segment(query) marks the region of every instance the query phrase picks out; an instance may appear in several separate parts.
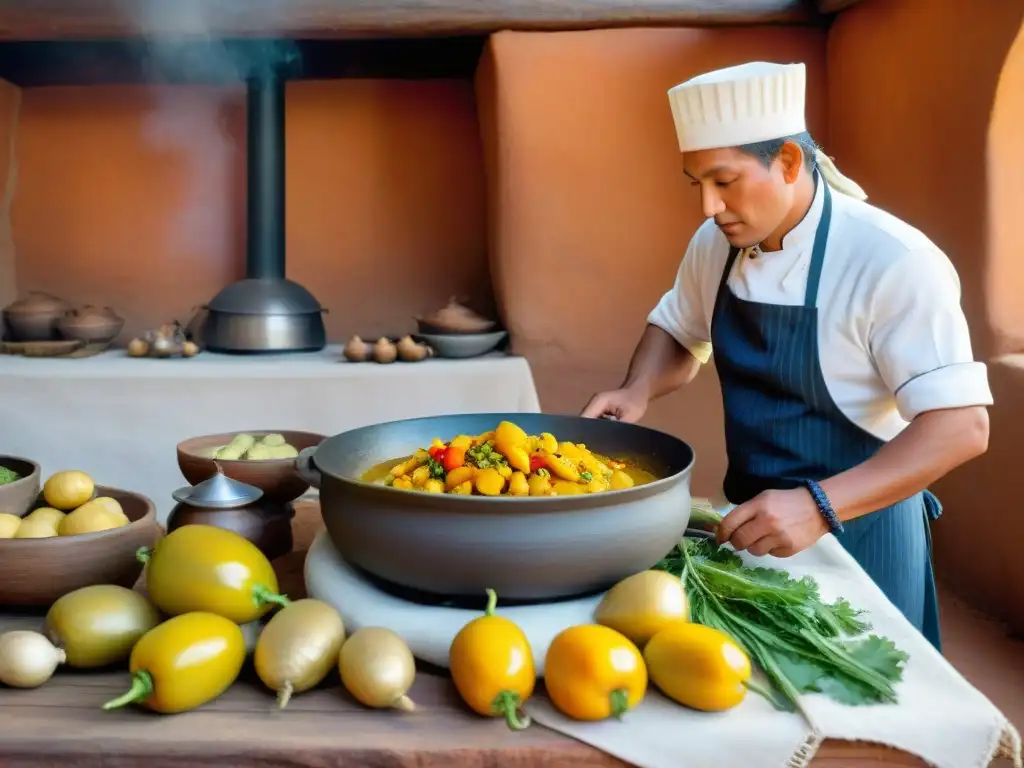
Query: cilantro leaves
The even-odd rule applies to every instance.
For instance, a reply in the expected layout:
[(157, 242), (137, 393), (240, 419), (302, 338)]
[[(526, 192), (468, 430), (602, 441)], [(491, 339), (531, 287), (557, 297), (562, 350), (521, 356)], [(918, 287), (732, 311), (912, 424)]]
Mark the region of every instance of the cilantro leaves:
[(799, 695), (816, 691), (845, 704), (858, 705), (897, 701), (893, 684), (900, 682), (907, 655), (890, 640), (873, 634), (864, 636), (871, 627), (844, 598), (826, 604), (820, 597), (817, 583), (809, 577), (794, 579), (783, 570), (745, 566), (737, 554), (705, 539), (686, 539), (654, 568), (681, 576), (690, 600), (692, 621), (719, 629), (732, 637), (765, 672), (775, 689), (767, 698), (779, 709), (794, 710)]

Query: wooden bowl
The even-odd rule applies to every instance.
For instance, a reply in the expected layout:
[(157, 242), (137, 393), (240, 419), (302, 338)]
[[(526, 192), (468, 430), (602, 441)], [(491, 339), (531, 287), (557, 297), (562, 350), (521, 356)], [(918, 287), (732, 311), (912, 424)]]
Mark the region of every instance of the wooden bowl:
[(40, 468), (38, 464), (28, 459), (17, 457), (0, 455), (0, 466), (12, 470), (20, 475), (20, 479), (12, 483), (0, 485), (0, 513), (6, 513), (23, 517), (33, 505), (40, 492)]
[[(309, 490), (309, 483), (297, 473), (295, 459), (271, 459), (267, 460), (216, 460), (225, 476), (259, 488), (263, 491), (265, 500), (280, 503), (289, 503)], [(325, 435), (301, 431), (277, 430), (240, 430), (236, 432), (207, 435), (191, 438), (178, 444), (177, 455), (179, 468), (189, 484), (196, 485), (214, 475), (216, 470), (214, 460), (203, 455), (204, 450), (228, 444), (235, 435), (243, 432), (258, 437), (273, 433), (281, 434), (287, 442), (298, 450), (317, 446), (326, 439)]]
[(100, 584), (115, 584), (130, 588), (136, 584), (144, 566), (135, 556), (139, 548), (152, 546), (161, 536), (153, 502), (143, 495), (104, 486), (96, 486), (96, 496), (110, 496), (118, 501), (131, 522), (123, 527), (89, 534), (39, 539), (0, 539), (0, 605), (34, 607), (48, 606), (64, 595), (82, 587)]

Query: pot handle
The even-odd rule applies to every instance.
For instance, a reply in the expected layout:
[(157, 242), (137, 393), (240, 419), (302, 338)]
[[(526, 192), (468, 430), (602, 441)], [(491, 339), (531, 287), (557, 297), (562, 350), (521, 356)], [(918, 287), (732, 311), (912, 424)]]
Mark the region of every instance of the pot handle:
[(302, 450), (296, 459), (295, 466), (296, 471), (301, 478), (311, 486), (319, 490), (321, 486), (321, 473), (315, 464), (314, 457), (317, 447), (310, 447)]

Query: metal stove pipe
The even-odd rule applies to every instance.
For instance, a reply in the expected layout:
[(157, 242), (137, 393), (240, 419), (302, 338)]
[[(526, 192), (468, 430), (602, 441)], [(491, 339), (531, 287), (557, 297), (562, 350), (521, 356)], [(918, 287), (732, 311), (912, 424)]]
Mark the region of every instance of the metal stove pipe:
[(247, 263), (246, 278), (285, 279), (285, 81), (281, 75), (269, 67), (247, 81)]
[(196, 331), (205, 347), (212, 351), (236, 354), (315, 351), (325, 347), (326, 337), (322, 306), (305, 287), (286, 278), (285, 203), (285, 74), (267, 67), (247, 78), (247, 207), (246, 278), (224, 288), (207, 304), (205, 319)]

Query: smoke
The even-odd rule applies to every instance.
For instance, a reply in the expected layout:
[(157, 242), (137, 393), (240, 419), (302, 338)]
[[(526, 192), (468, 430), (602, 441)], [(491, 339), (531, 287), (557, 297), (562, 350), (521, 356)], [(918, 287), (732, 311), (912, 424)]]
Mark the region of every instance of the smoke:
[(179, 206), (172, 216), (169, 230), (165, 236), (172, 250), (177, 251), (181, 259), (200, 260), (234, 250), (233, 200), (237, 186), (235, 182), (239, 151), (225, 124), (226, 107), (233, 95), (222, 90), (201, 90), (160, 86), (153, 89), (153, 106), (143, 119), (142, 128), (143, 137), (153, 149), (171, 155), (182, 167), (183, 179)]
[(185, 258), (203, 260), (212, 255), (234, 251), (234, 226), (237, 168), (245, 160), (244, 138), (232, 135), (231, 116), (244, 109), (244, 81), (265, 71), (298, 61), (297, 45), (288, 41), (224, 40), (215, 33), (233, 18), (245, 18), (250, 0), (233, 0), (217, 3), (164, 0), (119, 0), (120, 11), (137, 26), (141, 43), (139, 49), (147, 82), (151, 82), (151, 110), (143, 117), (142, 136), (154, 150), (172, 155), (182, 165), (183, 185), (181, 205), (172, 220), (167, 242)]

